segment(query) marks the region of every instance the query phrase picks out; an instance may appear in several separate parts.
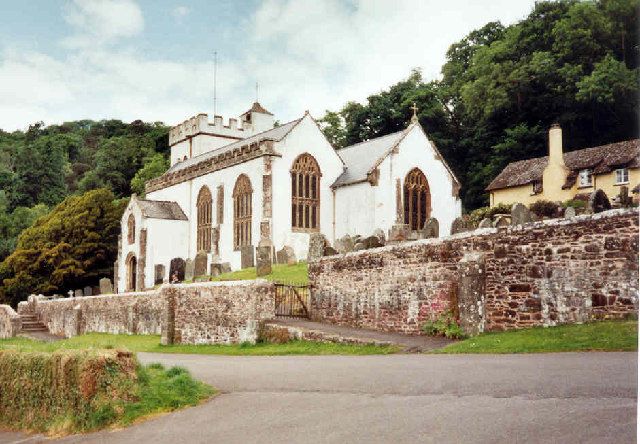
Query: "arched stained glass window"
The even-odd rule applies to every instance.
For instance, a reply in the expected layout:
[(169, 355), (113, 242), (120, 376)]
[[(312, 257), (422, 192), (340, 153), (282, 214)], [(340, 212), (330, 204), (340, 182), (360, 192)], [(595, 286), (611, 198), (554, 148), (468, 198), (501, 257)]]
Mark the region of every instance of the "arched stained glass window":
[(424, 224), (431, 214), (431, 197), (428, 182), (422, 171), (418, 168), (414, 168), (406, 175), (404, 183), (404, 214), (405, 224), (409, 225), (412, 230), (420, 230), (424, 228)]
[(320, 219), (320, 183), (321, 173), (317, 162), (313, 156), (306, 153), (296, 158), (291, 169), (291, 178), (292, 200), (291, 210), (292, 218), (292, 228), (297, 231), (319, 231)]
[(211, 250), (211, 239), (212, 217), (212, 196), (208, 186), (203, 186), (198, 193), (197, 202), (197, 251), (205, 251), (207, 252)]
[(251, 245), (251, 229), (252, 207), (252, 189), (250, 179), (245, 174), (241, 174), (236, 181), (233, 192), (234, 208), (234, 249), (238, 249), (243, 246), (247, 245)]

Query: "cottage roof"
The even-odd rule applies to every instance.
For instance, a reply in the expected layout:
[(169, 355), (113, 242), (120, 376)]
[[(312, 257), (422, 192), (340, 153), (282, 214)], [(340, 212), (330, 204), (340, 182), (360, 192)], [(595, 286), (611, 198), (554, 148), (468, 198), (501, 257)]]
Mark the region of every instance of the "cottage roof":
[(161, 201), (141, 199), (136, 199), (136, 200), (144, 217), (158, 219), (181, 220), (188, 221), (187, 217), (179, 205), (173, 201)]
[(300, 118), (274, 128), (234, 142), (214, 150), (193, 157), (173, 165), (165, 174), (176, 172), (214, 157), (220, 154), (248, 145), (261, 142), (266, 140), (279, 141), (283, 139), (303, 118)]
[[(640, 139), (634, 139), (615, 143), (568, 152), (563, 155), (565, 164), (570, 172), (562, 188), (569, 188), (573, 186), (580, 170), (585, 169), (592, 169), (594, 174), (604, 174), (621, 167), (636, 168), (640, 167)], [(487, 187), (486, 191), (523, 185), (542, 180), (543, 171), (548, 162), (548, 156), (509, 163), (502, 171)]]

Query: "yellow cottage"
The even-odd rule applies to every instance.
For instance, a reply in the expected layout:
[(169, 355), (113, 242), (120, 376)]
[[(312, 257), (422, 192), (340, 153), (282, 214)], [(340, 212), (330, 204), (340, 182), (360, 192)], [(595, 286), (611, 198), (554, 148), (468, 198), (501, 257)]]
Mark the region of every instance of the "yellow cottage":
[(640, 185), (640, 140), (636, 139), (563, 153), (562, 142), (562, 130), (558, 124), (553, 124), (549, 131), (549, 156), (519, 161), (508, 164), (486, 189), (490, 194), (490, 205), (522, 203), (528, 205), (539, 200), (564, 201), (589, 194), (598, 189), (603, 190), (611, 200), (619, 194), (621, 186), (626, 186), (637, 196)]

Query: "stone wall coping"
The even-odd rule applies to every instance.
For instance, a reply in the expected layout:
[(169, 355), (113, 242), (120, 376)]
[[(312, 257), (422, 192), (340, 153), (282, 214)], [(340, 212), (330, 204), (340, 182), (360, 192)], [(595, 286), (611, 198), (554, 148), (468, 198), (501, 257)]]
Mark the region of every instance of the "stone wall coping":
[[(465, 239), (469, 237), (480, 237), (495, 234), (499, 232), (500, 228), (479, 228), (474, 230), (448, 235), (441, 238), (433, 238), (411, 241), (363, 250), (349, 252), (345, 254), (337, 254), (320, 258), (318, 262), (325, 260), (334, 260), (346, 257), (352, 257), (365, 254), (389, 252), (399, 248), (408, 248), (421, 245), (439, 245), (454, 240)], [(582, 223), (589, 220), (597, 220), (605, 218), (623, 216), (635, 214), (640, 216), (640, 210), (637, 208), (626, 208), (622, 209), (613, 209), (594, 214), (579, 215), (568, 219), (564, 218), (560, 218), (531, 222), (523, 225), (511, 226), (506, 228), (505, 233), (533, 230), (547, 226), (562, 226)]]
[(11, 306), (3, 304), (0, 304), (0, 311), (4, 311), (7, 316), (11, 319), (12, 318), (20, 318), (20, 316)]
[(253, 280), (246, 280), (226, 281), (204, 282), (200, 282), (184, 284), (164, 284), (159, 288), (173, 288), (171, 287), (180, 288), (207, 287), (225, 287), (246, 286), (270, 284), (269, 280), (263, 279), (255, 279)]
[(152, 290), (148, 291), (135, 292), (119, 293), (115, 293), (100, 295), (91, 296), (87, 296), (68, 298), (69, 297), (54, 299), (48, 299), (38, 298), (38, 305), (43, 304), (47, 304), (63, 302), (80, 302), (86, 300), (98, 300), (112, 298), (117, 297), (136, 296), (140, 297), (147, 296), (154, 296), (160, 294), (158, 290)]

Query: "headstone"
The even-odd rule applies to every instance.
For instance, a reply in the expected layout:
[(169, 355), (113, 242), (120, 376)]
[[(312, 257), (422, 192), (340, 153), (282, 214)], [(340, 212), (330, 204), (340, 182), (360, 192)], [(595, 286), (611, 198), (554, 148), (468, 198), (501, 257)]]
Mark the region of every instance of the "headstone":
[(219, 262), (212, 262), (210, 266), (210, 275), (213, 277), (220, 275), (222, 272), (221, 268), (221, 263)]
[(243, 269), (253, 267), (255, 266), (255, 261), (254, 257), (255, 253), (254, 245), (245, 245), (240, 247), (241, 259), (241, 268)]
[(164, 282), (165, 274), (165, 266), (161, 264), (156, 264), (154, 268), (154, 284), (157, 285), (161, 284)]
[(208, 259), (207, 254), (203, 251), (197, 253), (194, 262), (194, 277), (202, 276), (207, 274), (207, 263)]
[(98, 286), (93, 286), (92, 289), (92, 295), (95, 296), (99, 295), (100, 293), (100, 287)]
[(531, 213), (529, 209), (525, 205), (521, 203), (517, 203), (512, 206), (511, 213), (511, 224), (515, 226), (516, 225), (522, 225), (531, 222)]
[(81, 297), (85, 294), (83, 294), (83, 290), (81, 289), (76, 289), (74, 293), (74, 296), (77, 297)]
[(375, 236), (370, 236), (360, 241), (364, 244), (366, 249), (381, 247), (384, 245), (380, 242), (380, 241), (379, 237)]
[(339, 239), (336, 240), (335, 244), (335, 248), (339, 253), (344, 254), (353, 251), (354, 243), (354, 241), (352, 237), (348, 235), (345, 235)]
[(624, 208), (626, 208), (632, 206), (633, 202), (632, 198), (629, 195), (629, 190), (627, 186), (621, 186), (620, 189), (618, 196), (619, 205)]
[(574, 207), (569, 206), (569, 207), (566, 208), (564, 215), (564, 217), (568, 219), (576, 216), (576, 212)]
[(600, 188), (591, 194), (589, 200), (588, 204), (589, 210), (593, 213), (597, 213), (611, 209), (611, 204), (606, 194)]
[(69, 298), (73, 298), (74, 296), (74, 292), (73, 290), (69, 290), (67, 293)]
[(185, 265), (185, 271), (184, 280), (187, 281), (192, 281), (194, 276), (194, 264), (193, 260), (189, 258), (189, 259), (186, 260)]
[(485, 218), (479, 223), (478, 228), (492, 228), (493, 226), (492, 222), (490, 218)]
[(456, 217), (452, 223), (451, 230), (451, 234), (455, 234), (464, 232), (469, 231), (473, 228), (469, 225), (471, 225), (467, 218), (463, 217)]
[(171, 260), (170, 265), (169, 282), (174, 282), (175, 279), (178, 282), (182, 282), (185, 278), (185, 274), (186, 262), (181, 258), (175, 258)]
[(108, 278), (103, 278), (99, 280), (100, 294), (112, 294), (113, 292), (113, 287), (110, 279)]
[(389, 235), (388, 240), (389, 243), (396, 243), (406, 241), (409, 237), (411, 233), (409, 225), (400, 223), (395, 223), (389, 231)]
[(339, 254), (337, 250), (336, 250), (332, 247), (330, 245), (326, 245), (324, 251), (324, 256), (331, 256)]
[(326, 243), (325, 236), (321, 233), (311, 233), (309, 237), (309, 241), (308, 254), (307, 260), (310, 262), (316, 261), (324, 255), (324, 251)]
[(292, 247), (286, 245), (276, 253), (277, 264), (284, 264), (291, 265), (297, 263), (295, 253)]
[(93, 295), (92, 288), (93, 287), (87, 286), (85, 288), (84, 286), (83, 295), (86, 296), (91, 296)]
[(267, 275), (271, 273), (272, 269), (272, 261), (271, 254), (272, 250), (271, 245), (263, 245), (257, 247), (256, 252), (256, 275), (259, 277)]
[(353, 251), (358, 251), (365, 250), (366, 248), (365, 244), (363, 242), (359, 242), (355, 244), (354, 247)]
[(221, 273), (230, 273), (232, 270), (229, 262), (224, 262), (220, 264), (221, 269)]
[(384, 245), (386, 242), (386, 238), (384, 230), (378, 228), (374, 230), (373, 235), (379, 238), (381, 244)]
[(502, 228), (507, 227), (510, 225), (509, 218), (506, 216), (502, 215), (498, 215), (495, 219), (493, 223), (493, 226), (497, 228)]
[(424, 236), (426, 238), (435, 238), (439, 237), (439, 223), (437, 219), (432, 217), (428, 219), (425, 223), (423, 230)]

